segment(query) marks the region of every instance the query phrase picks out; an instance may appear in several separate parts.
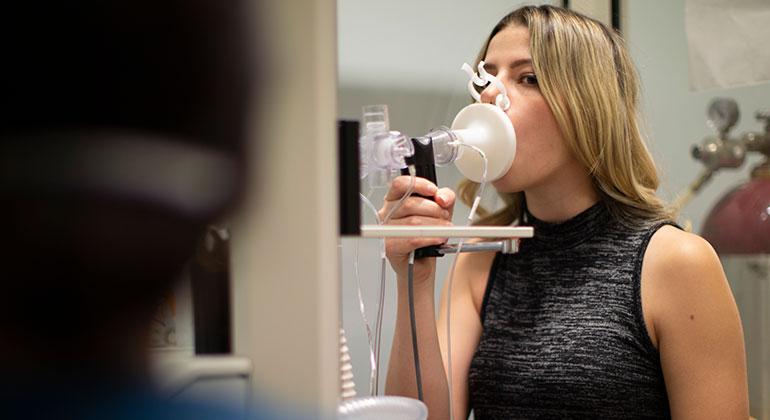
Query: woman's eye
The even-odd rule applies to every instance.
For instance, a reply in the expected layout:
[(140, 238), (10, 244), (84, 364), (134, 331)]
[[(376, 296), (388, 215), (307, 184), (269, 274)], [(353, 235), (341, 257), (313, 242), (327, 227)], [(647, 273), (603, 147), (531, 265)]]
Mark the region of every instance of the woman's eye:
[(537, 77), (533, 74), (525, 74), (527, 75), (523, 75), (520, 79), (520, 82), (525, 84), (532, 85), (537, 85), (538, 83)]

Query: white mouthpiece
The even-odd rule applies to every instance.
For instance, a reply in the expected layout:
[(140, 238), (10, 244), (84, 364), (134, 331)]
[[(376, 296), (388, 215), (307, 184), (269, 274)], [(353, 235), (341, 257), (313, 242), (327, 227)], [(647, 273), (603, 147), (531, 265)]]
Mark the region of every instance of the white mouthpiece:
[[(497, 106), (489, 104), (471, 104), (462, 109), (455, 118), (451, 128), (457, 136), (460, 142), (477, 147), (485, 153), (488, 160), (487, 177), (489, 181), (494, 181), (506, 174), (514, 160), (516, 148), (516, 136), (514, 128), (508, 116)], [(467, 178), (475, 182), (481, 182), (483, 176), (484, 164), (482, 157), (478, 154), (461, 148), (459, 157), (454, 162), (459, 171)]]

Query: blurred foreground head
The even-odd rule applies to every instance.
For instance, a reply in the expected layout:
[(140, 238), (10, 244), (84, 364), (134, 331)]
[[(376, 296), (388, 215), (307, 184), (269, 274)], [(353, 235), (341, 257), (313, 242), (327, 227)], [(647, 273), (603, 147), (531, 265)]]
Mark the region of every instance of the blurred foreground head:
[(14, 370), (16, 358), (38, 359), (41, 371), (50, 366), (78, 369), (84, 364), (119, 370), (134, 363), (135, 355), (146, 343), (136, 341), (156, 305), (158, 297), (170, 286), (191, 251), (200, 229), (234, 205), (241, 191), (244, 168), (243, 149), (254, 53), (246, 20), (250, 15), (241, 0), (101, 0), (43, 1), (4, 6), (0, 42), (3, 58), (0, 73), (0, 215), (5, 224), (0, 262), (0, 278), (4, 292), (0, 294), (0, 371)]

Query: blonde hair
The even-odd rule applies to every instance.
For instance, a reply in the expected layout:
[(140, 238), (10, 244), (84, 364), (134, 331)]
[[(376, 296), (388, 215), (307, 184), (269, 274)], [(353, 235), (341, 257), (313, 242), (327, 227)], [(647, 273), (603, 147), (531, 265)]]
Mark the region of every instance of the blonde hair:
[[(622, 223), (627, 224), (640, 217), (658, 220), (674, 220), (674, 215), (655, 194), (659, 181), (657, 169), (641, 135), (638, 111), (638, 81), (635, 67), (628, 51), (619, 35), (599, 22), (569, 10), (550, 6), (528, 6), (516, 10), (503, 18), (492, 31), (479, 54), (476, 65), (486, 56), (490, 40), (500, 31), (512, 25), (520, 25), (528, 28), (533, 66), (541, 91), (555, 116), (568, 147), (579, 162), (587, 168), (602, 199), (614, 218)], [(481, 208), (477, 211), (480, 217), (474, 224), (507, 225), (520, 219), (524, 205), (524, 192), (500, 193), (505, 204), (504, 208), (493, 213)], [(466, 179), (458, 186), (458, 197), (469, 206), (473, 200), (479, 184)]]

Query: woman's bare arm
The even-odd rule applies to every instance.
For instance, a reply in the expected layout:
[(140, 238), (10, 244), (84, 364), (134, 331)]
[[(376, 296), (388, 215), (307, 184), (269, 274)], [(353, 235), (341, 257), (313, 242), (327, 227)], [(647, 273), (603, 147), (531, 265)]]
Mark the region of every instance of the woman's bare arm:
[[(428, 406), (430, 419), (445, 419), (449, 417), (449, 403), (447, 382), (437, 336), (434, 295), (436, 258), (425, 258), (414, 261), (413, 284), (415, 318), (424, 403)], [(392, 267), (396, 273), (398, 290), (396, 324), (387, 376), (386, 389), (387, 394), (418, 398), (409, 308), (408, 281), (408, 255), (416, 248), (443, 243), (447, 238), (389, 238), (386, 242), (386, 253)], [(424, 179), (417, 177), (413, 193), (434, 198), (430, 200), (416, 196), (409, 197), (392, 215), (391, 224), (410, 225), (446, 225), (450, 224), (455, 195), (450, 189), (437, 189), (435, 185)], [(409, 177), (399, 177), (393, 183), (386, 197), (384, 207), (379, 212), (383, 218), (406, 192), (409, 182)]]
[(642, 275), (642, 298), (644, 311), (651, 337), (658, 347), (673, 419), (749, 419), (745, 353), (741, 322), (735, 302), (718, 258), (708, 242), (697, 236), (666, 225), (655, 234), (649, 244), (644, 261)]
[[(469, 391), (468, 376), (472, 358), (481, 336), (482, 328), (480, 317), (480, 310), (491, 266), (495, 256), (494, 252), (460, 254), (455, 270), (451, 298), (451, 348), (453, 407), (455, 419), (467, 419), (469, 412)], [(439, 308), (438, 321), (438, 337), (445, 369), (448, 373), (447, 330), (447, 310), (449, 277), (444, 285)]]

